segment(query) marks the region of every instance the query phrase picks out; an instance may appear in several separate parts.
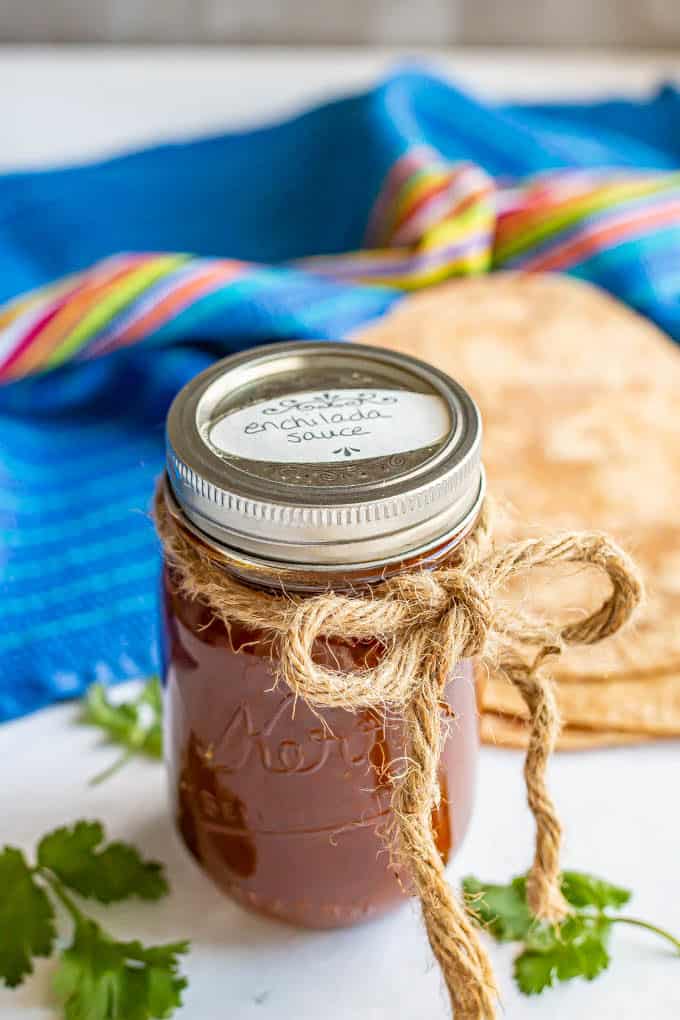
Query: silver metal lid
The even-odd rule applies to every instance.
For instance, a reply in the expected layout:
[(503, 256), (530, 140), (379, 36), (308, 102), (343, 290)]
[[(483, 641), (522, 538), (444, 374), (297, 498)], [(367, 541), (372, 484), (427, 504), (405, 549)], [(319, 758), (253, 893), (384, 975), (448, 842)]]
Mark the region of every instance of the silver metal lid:
[(187, 520), (201, 533), (224, 547), (264, 560), (317, 568), (387, 562), (436, 545), (471, 520), (482, 500), (484, 483), (481, 462), (481, 422), (478, 409), (466, 391), (447, 375), (421, 361), (390, 351), (354, 344), (306, 341), (268, 345), (222, 360), (191, 380), (174, 399), (167, 421), (167, 470), (173, 493)]

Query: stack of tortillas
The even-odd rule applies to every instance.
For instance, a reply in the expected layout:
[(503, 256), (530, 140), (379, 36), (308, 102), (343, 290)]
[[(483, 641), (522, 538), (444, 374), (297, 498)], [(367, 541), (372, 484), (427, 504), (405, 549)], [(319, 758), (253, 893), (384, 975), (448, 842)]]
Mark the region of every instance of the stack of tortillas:
[[(518, 537), (572, 528), (605, 530), (634, 555), (643, 571), (649, 597), (634, 627), (597, 647), (571, 650), (553, 667), (564, 726), (560, 745), (564, 750), (680, 736), (680, 350), (652, 325), (600, 291), (566, 277), (510, 274), (458, 280), (405, 299), (386, 317), (362, 330), (358, 340), (403, 351), (431, 362), (459, 380), (478, 401), (485, 425), (484, 456), (491, 491), (502, 507), (499, 538)], [(607, 592), (588, 570), (533, 579), (513, 595), (543, 610), (571, 605), (573, 614), (595, 606)], [(520, 747), (526, 739), (525, 709), (514, 689), (492, 675), (485, 689), (482, 726), (485, 741)]]

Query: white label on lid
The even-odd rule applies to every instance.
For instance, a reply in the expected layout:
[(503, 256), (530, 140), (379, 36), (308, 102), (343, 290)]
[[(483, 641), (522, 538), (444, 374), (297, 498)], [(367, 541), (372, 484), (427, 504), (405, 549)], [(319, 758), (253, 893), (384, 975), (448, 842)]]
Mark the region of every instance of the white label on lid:
[(446, 402), (440, 396), (400, 390), (337, 389), (326, 391), (306, 391), (274, 398), (227, 414), (209, 429), (208, 441), (218, 451), (250, 460), (280, 463), (332, 463), (386, 456), (417, 450), (442, 440), (452, 427)]

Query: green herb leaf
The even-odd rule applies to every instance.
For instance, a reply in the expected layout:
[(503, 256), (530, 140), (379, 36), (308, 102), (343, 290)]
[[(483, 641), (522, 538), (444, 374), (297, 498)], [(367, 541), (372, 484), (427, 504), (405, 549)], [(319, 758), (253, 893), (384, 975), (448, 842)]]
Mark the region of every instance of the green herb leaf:
[(588, 874), (571, 871), (565, 871), (562, 876), (562, 892), (569, 903), (576, 907), (582, 908), (590, 906), (602, 910), (608, 907), (617, 909), (627, 904), (631, 897), (631, 891), (612, 884), (600, 878)]
[(606, 913), (608, 909), (619, 910), (632, 896), (628, 890), (586, 873), (567, 871), (561, 876), (561, 888), (573, 911), (562, 924), (554, 926), (540, 921), (532, 916), (527, 901), (525, 876), (518, 876), (506, 885), (484, 883), (472, 877), (464, 879), (463, 886), (466, 905), (471, 915), (499, 941), (516, 941), (523, 944), (523, 950), (515, 959), (514, 974), (518, 985), (525, 994), (537, 994), (559, 981), (567, 981), (577, 977), (592, 980), (610, 965), (608, 943), (612, 925), (630, 925), (647, 930), (669, 943), (680, 954), (680, 940), (661, 927), (639, 919)]
[(499, 941), (519, 941), (525, 938), (535, 921), (528, 908), (524, 887), (513, 882), (508, 885), (498, 885), (481, 882), (472, 876), (468, 876), (463, 881), (464, 898), (468, 909)]
[(554, 986), (554, 960), (549, 956), (536, 952), (525, 950), (515, 960), (513, 973), (519, 989), (526, 995), (539, 994), (546, 988)]
[(84, 723), (96, 726), (104, 730), (113, 741), (158, 758), (162, 756), (162, 699), (160, 683), (156, 676), (147, 681), (139, 695), (132, 701), (116, 703), (109, 698), (108, 690), (103, 684), (94, 684), (88, 690), (84, 700), (82, 719)]
[(132, 701), (117, 704), (109, 699), (107, 688), (100, 684), (94, 684), (88, 690), (84, 700), (81, 722), (98, 727), (107, 734), (112, 741), (135, 751), (143, 753), (155, 758), (162, 758), (162, 693), (159, 677), (152, 677), (147, 681), (138, 697)]
[(138, 697), (132, 701), (117, 703), (110, 700), (106, 687), (101, 684), (92, 684), (84, 698), (80, 722), (97, 727), (105, 733), (110, 741), (126, 749), (125, 753), (109, 768), (92, 780), (98, 783), (113, 774), (135, 754), (142, 754), (155, 759), (162, 758), (162, 692), (159, 677), (153, 677), (147, 681)]
[(64, 827), (51, 832), (40, 841), (38, 848), (38, 863), (52, 872), (69, 888), (84, 896), (105, 903), (136, 897), (147, 900), (157, 900), (169, 891), (161, 863), (143, 859), (134, 847), (120, 842), (113, 842), (102, 848), (105, 832), (99, 822), (78, 821), (72, 828)]
[(48, 833), (38, 844), (38, 865), (30, 867), (21, 851), (7, 846), (0, 851), (0, 981), (15, 987), (32, 969), (32, 957), (51, 955), (56, 936), (51, 896), (58, 900), (73, 926), (72, 943), (61, 953), (55, 984), (67, 1020), (160, 1020), (170, 1016), (180, 1004), (186, 980), (178, 974), (178, 956), (188, 951), (188, 941), (145, 948), (139, 941), (117, 941), (83, 913), (70, 890), (106, 903), (132, 896), (155, 900), (169, 891), (160, 863), (144, 860), (134, 847), (120, 842), (103, 846), (104, 832), (101, 823), (83, 821)]
[(11, 987), (19, 985), (27, 974), (33, 971), (32, 956), (47, 956), (51, 954), (55, 937), (54, 914), (50, 901), (42, 888), (37, 882), (21, 851), (11, 847), (5, 847), (0, 854), (0, 979)]
[(607, 948), (610, 927), (610, 923), (606, 918), (577, 916), (569, 917), (559, 928), (543, 927), (538, 941), (528, 941), (528, 947), (515, 959), (514, 974), (520, 990), (526, 994), (536, 994), (553, 985), (555, 981), (567, 981), (577, 977), (593, 980), (609, 966), (610, 958)]
[(138, 942), (120, 942), (111, 938), (93, 921), (85, 919), (76, 925), (72, 944), (61, 954), (59, 967), (55, 976), (55, 990), (64, 1007), (65, 1020), (145, 1020), (169, 1017), (181, 1004), (181, 994), (187, 983), (178, 973), (178, 956), (188, 951), (188, 943), (181, 942), (147, 948)]

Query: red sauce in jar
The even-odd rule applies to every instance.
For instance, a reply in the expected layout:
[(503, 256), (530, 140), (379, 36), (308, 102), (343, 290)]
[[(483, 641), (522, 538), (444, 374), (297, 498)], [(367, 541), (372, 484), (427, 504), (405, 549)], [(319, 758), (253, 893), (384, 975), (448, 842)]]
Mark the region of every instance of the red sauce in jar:
[[(271, 644), (267, 636), (233, 624), (229, 631), (206, 606), (177, 594), (167, 569), (164, 576), (164, 617), (168, 723), (166, 743), (177, 826), (187, 847), (221, 888), (249, 908), (306, 926), (320, 928), (346, 925), (379, 915), (408, 895), (407, 880), (392, 864), (386, 835), (390, 825), (390, 769), (398, 769), (404, 748), (401, 725), (368, 711), (323, 710), (322, 717), (282, 687), (272, 689)], [(471, 815), (478, 741), (478, 725), (472, 663), (460, 662), (442, 697), (442, 724), (450, 731), (442, 753), (440, 772), (441, 803), (432, 816), (437, 844), (445, 861), (462, 842)], [(349, 670), (375, 662), (379, 645), (320, 642), (316, 657), (324, 664)]]

